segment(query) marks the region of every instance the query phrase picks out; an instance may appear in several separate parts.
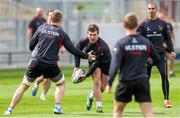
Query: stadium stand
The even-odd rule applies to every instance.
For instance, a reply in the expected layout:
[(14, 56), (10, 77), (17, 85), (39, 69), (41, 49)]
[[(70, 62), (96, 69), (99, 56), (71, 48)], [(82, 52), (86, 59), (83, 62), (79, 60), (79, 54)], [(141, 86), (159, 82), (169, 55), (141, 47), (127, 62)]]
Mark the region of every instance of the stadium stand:
[[(64, 30), (68, 33), (75, 45), (80, 38), (86, 34), (85, 29), (89, 23), (94, 23), (98, 24), (101, 30), (100, 32), (100, 36), (105, 39), (112, 49), (114, 43), (118, 39), (122, 37), (124, 32), (123, 33), (121, 21), (124, 15), (128, 12), (136, 12), (140, 19), (146, 17), (146, 8), (144, 7), (147, 1), (141, 0), (136, 1), (118, 0), (111, 0), (113, 1), (107, 0), (100, 1), (94, 0), (1, 0), (0, 9), (0, 35), (1, 33), (0, 42), (0, 61), (1, 67), (5, 67), (5, 65), (10, 66), (14, 64), (18, 66), (28, 63), (28, 59), (30, 55), (28, 48), (27, 32), (27, 26), (30, 20), (34, 15), (34, 9), (37, 7), (42, 7), (45, 11), (45, 12), (51, 9), (58, 9), (63, 11), (64, 15), (64, 21), (63, 26)], [(176, 37), (178, 37), (180, 37), (180, 16), (178, 11), (180, 10), (180, 0), (167, 1), (169, 0), (158, 0), (159, 6), (160, 4), (161, 9), (166, 8), (167, 12), (174, 20), (174, 24), (176, 33)], [(73, 65), (73, 57), (67, 52), (61, 59), (64, 65)], [(177, 42), (175, 48), (178, 53), (180, 52), (180, 40), (177, 38)], [(180, 59), (179, 53), (176, 58)], [(113, 31), (110, 34), (109, 31)], [(174, 5), (177, 7), (172, 7)], [(143, 9), (145, 10), (138, 10)]]

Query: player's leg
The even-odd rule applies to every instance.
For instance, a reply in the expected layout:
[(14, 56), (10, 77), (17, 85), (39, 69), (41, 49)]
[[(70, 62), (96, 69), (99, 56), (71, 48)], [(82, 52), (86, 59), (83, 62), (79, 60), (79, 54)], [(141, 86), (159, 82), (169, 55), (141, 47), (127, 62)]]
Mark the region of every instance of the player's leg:
[(110, 64), (112, 62), (109, 61), (108, 63), (102, 64), (100, 68), (101, 68), (101, 93), (103, 93), (103, 92), (106, 88), (107, 82), (109, 78), (109, 74)]
[(41, 75), (41, 69), (39, 68), (37, 63), (32, 61), (30, 65), (29, 65), (25, 75), (24, 76), (23, 80), (20, 86), (18, 87), (13, 96), (9, 107), (5, 112), (5, 114), (9, 115), (10, 114), (11, 114), (16, 105), (17, 105), (23, 96), (24, 92), (29, 88), (31, 81), (32, 83), (35, 79), (36, 78)]
[(42, 101), (46, 101), (46, 95), (50, 87), (51, 83), (52, 82), (48, 79), (44, 79), (43, 83), (42, 84), (42, 92), (40, 98)]
[(176, 75), (174, 71), (174, 58), (172, 57), (173, 58), (169, 60), (169, 73), (170, 77), (176, 77)]
[(101, 73), (101, 93), (103, 93), (105, 89), (107, 84), (107, 80), (109, 79), (109, 76), (103, 73)]
[[(99, 95), (100, 97), (99, 98), (101, 98), (101, 99), (99, 99), (99, 101), (96, 100), (97, 112), (102, 113), (104, 111), (102, 110), (102, 98), (101, 98), (101, 95), (104, 92), (105, 89), (107, 84), (108, 76), (102, 73), (101, 73), (101, 77), (100, 77), (100, 84), (101, 86), (100, 86), (100, 91), (101, 91), (100, 95)], [(97, 88), (96, 89), (97, 89)], [(97, 98), (98, 99), (98, 98)]]
[[(100, 77), (101, 83), (101, 88), (100, 86), (101, 93), (101, 95), (104, 91), (106, 87), (108, 78), (109, 78), (109, 76), (103, 73), (101, 73), (101, 79)], [(97, 112), (103, 112), (102, 108), (102, 104), (101, 102), (99, 105), (97, 101)], [(100, 101), (102, 102), (102, 100)]]
[(113, 115), (114, 118), (121, 118), (122, 116), (123, 111), (126, 105), (126, 103), (115, 101), (114, 102)]
[(57, 86), (55, 92), (55, 98), (54, 113), (57, 114), (63, 114), (62, 106), (61, 106), (63, 95), (64, 97), (65, 88), (64, 75), (60, 73), (59, 75), (53, 78), (49, 78), (54, 82), (55, 82)]
[(42, 81), (43, 83), (44, 77), (42, 75), (36, 79), (32, 88), (32, 96), (35, 96), (39, 87), (39, 85)]
[(157, 65), (157, 67), (161, 75), (162, 84), (162, 88), (164, 97), (164, 107), (166, 108), (170, 108), (171, 106), (170, 102), (169, 101), (169, 82), (167, 72), (167, 61), (166, 60), (159, 62)]
[(55, 93), (55, 104), (54, 113), (57, 114), (63, 114), (62, 106), (61, 106), (63, 95), (64, 97), (65, 87), (65, 82), (64, 81), (62, 82), (57, 84), (57, 87)]
[[(46, 78), (48, 78), (55, 83), (57, 87), (56, 86), (55, 95), (55, 101), (54, 110), (54, 114), (63, 114), (62, 106), (61, 106), (63, 95), (64, 97), (65, 87), (64, 76), (61, 72), (58, 66), (56, 65), (52, 66), (48, 66), (48, 68), (46, 68), (43, 70), (43, 76)], [(44, 66), (46, 67), (46, 65)]]
[(142, 79), (141, 79), (134, 81), (134, 91), (133, 93), (135, 97), (135, 101), (139, 103), (141, 110), (145, 118), (146, 117), (153, 117), (152, 109), (151, 107), (151, 103), (150, 88), (150, 84), (148, 79), (146, 78)]
[(166, 53), (167, 59), (168, 57), (168, 61), (169, 73), (170, 78), (171, 77), (175, 77), (175, 74), (173, 69), (174, 67), (174, 62), (175, 58), (171, 56), (171, 54), (170, 53)]
[(94, 97), (96, 101), (97, 108), (100, 107), (102, 108), (101, 93), (101, 70), (102, 69), (98, 68), (93, 72), (92, 76), (93, 80), (93, 92), (90, 93), (87, 98), (86, 106), (87, 110), (90, 110), (92, 106), (93, 98)]
[(141, 110), (144, 116), (144, 117), (148, 117), (153, 118), (154, 116), (152, 112), (151, 102), (141, 102), (140, 104), (139, 102)]
[(10, 115), (17, 104), (18, 104), (23, 96), (24, 92), (29, 88), (30, 84), (29, 80), (33, 80), (32, 81), (36, 79), (34, 78), (30, 78), (25, 75), (24, 76), (23, 81), (22, 82), (18, 88), (16, 90), (13, 96), (10, 104), (9, 107), (5, 112), (5, 114), (9, 115), (9, 113)]
[(101, 90), (101, 70), (102, 69), (98, 68), (93, 72), (92, 76), (93, 78), (93, 89), (94, 97), (96, 101), (97, 112), (103, 112), (102, 109), (102, 105)]
[(129, 82), (125, 81), (120, 81), (117, 86), (115, 91), (114, 106), (113, 116), (114, 118), (118, 117), (122, 117), (122, 113), (126, 104), (132, 101), (132, 96), (134, 88), (132, 82), (134, 81)]

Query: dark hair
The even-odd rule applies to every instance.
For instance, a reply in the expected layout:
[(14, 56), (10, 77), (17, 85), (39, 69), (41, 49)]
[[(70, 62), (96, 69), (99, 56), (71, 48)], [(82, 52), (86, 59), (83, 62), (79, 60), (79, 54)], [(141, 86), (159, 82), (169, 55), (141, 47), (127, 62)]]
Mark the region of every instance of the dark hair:
[(54, 9), (51, 10), (50, 9), (47, 13), (47, 16), (49, 16), (49, 13), (54, 11)]
[(124, 21), (124, 27), (128, 29), (135, 29), (138, 25), (138, 20), (135, 14), (133, 13), (129, 13), (125, 16)]
[(91, 24), (88, 26), (87, 33), (88, 31), (93, 32), (97, 31), (98, 35), (99, 33), (99, 27), (95, 24)]

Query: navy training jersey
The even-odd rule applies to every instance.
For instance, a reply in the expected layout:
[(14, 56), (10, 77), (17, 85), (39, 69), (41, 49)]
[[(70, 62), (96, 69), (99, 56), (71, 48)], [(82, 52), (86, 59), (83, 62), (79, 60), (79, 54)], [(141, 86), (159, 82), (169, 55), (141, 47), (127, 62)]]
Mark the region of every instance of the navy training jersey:
[(28, 26), (28, 28), (32, 29), (32, 37), (36, 31), (37, 30), (39, 26), (44, 25), (42, 24), (46, 23), (46, 19), (42, 17), (41, 18), (35, 17), (30, 21), (30, 22)]
[(88, 54), (83, 52), (76, 48), (75, 47), (67, 34), (63, 31), (61, 27), (54, 25), (47, 24), (38, 28), (38, 29), (35, 33), (30, 43), (29, 47), (31, 51), (34, 50), (32, 54), (32, 60), (33, 60), (44, 63), (49, 64), (56, 64), (59, 59), (58, 53), (61, 46), (62, 45), (71, 53), (81, 58), (87, 59), (88, 58)]
[(153, 46), (149, 40), (140, 35), (136, 35), (130, 35), (123, 38), (118, 41), (115, 46), (113, 50), (113, 54), (111, 63), (110, 72), (109, 74), (110, 78), (108, 82), (109, 85), (112, 86), (113, 81), (118, 70), (119, 68), (119, 81), (123, 80), (125, 81), (139, 79), (148, 79), (149, 77), (147, 72), (146, 63), (147, 65), (147, 60), (150, 56), (155, 62), (159, 61), (157, 57), (157, 55)]
[(164, 52), (165, 50), (163, 46), (163, 42), (167, 42), (168, 47), (170, 51), (170, 52), (174, 51), (174, 50), (171, 38), (171, 34), (168, 27), (168, 24), (164, 21), (158, 18), (155, 20), (153, 20), (147, 19), (141, 23), (137, 29), (137, 32), (141, 34), (143, 36), (149, 39), (154, 46), (157, 52)]
[[(103, 40), (99, 37), (98, 38), (98, 39), (96, 43), (90, 43), (89, 39), (87, 38), (81, 39), (77, 45), (76, 47), (84, 52), (89, 53), (87, 52), (93, 51), (92, 54), (96, 55), (96, 59), (94, 61), (90, 62), (89, 63), (90, 66), (89, 71), (88, 71), (86, 76), (88, 77), (88, 76), (92, 74), (99, 65), (105, 64), (109, 62), (110, 64), (111, 60), (111, 54), (108, 44)], [(79, 58), (75, 56), (74, 58), (75, 60), (75, 67), (79, 67), (80, 65), (80, 58)]]

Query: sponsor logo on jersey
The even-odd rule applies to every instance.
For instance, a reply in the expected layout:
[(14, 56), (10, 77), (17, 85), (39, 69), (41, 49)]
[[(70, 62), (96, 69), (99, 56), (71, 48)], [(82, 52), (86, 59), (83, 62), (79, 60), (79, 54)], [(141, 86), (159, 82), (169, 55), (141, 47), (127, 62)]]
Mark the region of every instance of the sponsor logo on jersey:
[(151, 33), (153, 34), (147, 34), (147, 37), (161, 37), (162, 35), (162, 34), (155, 32)]

